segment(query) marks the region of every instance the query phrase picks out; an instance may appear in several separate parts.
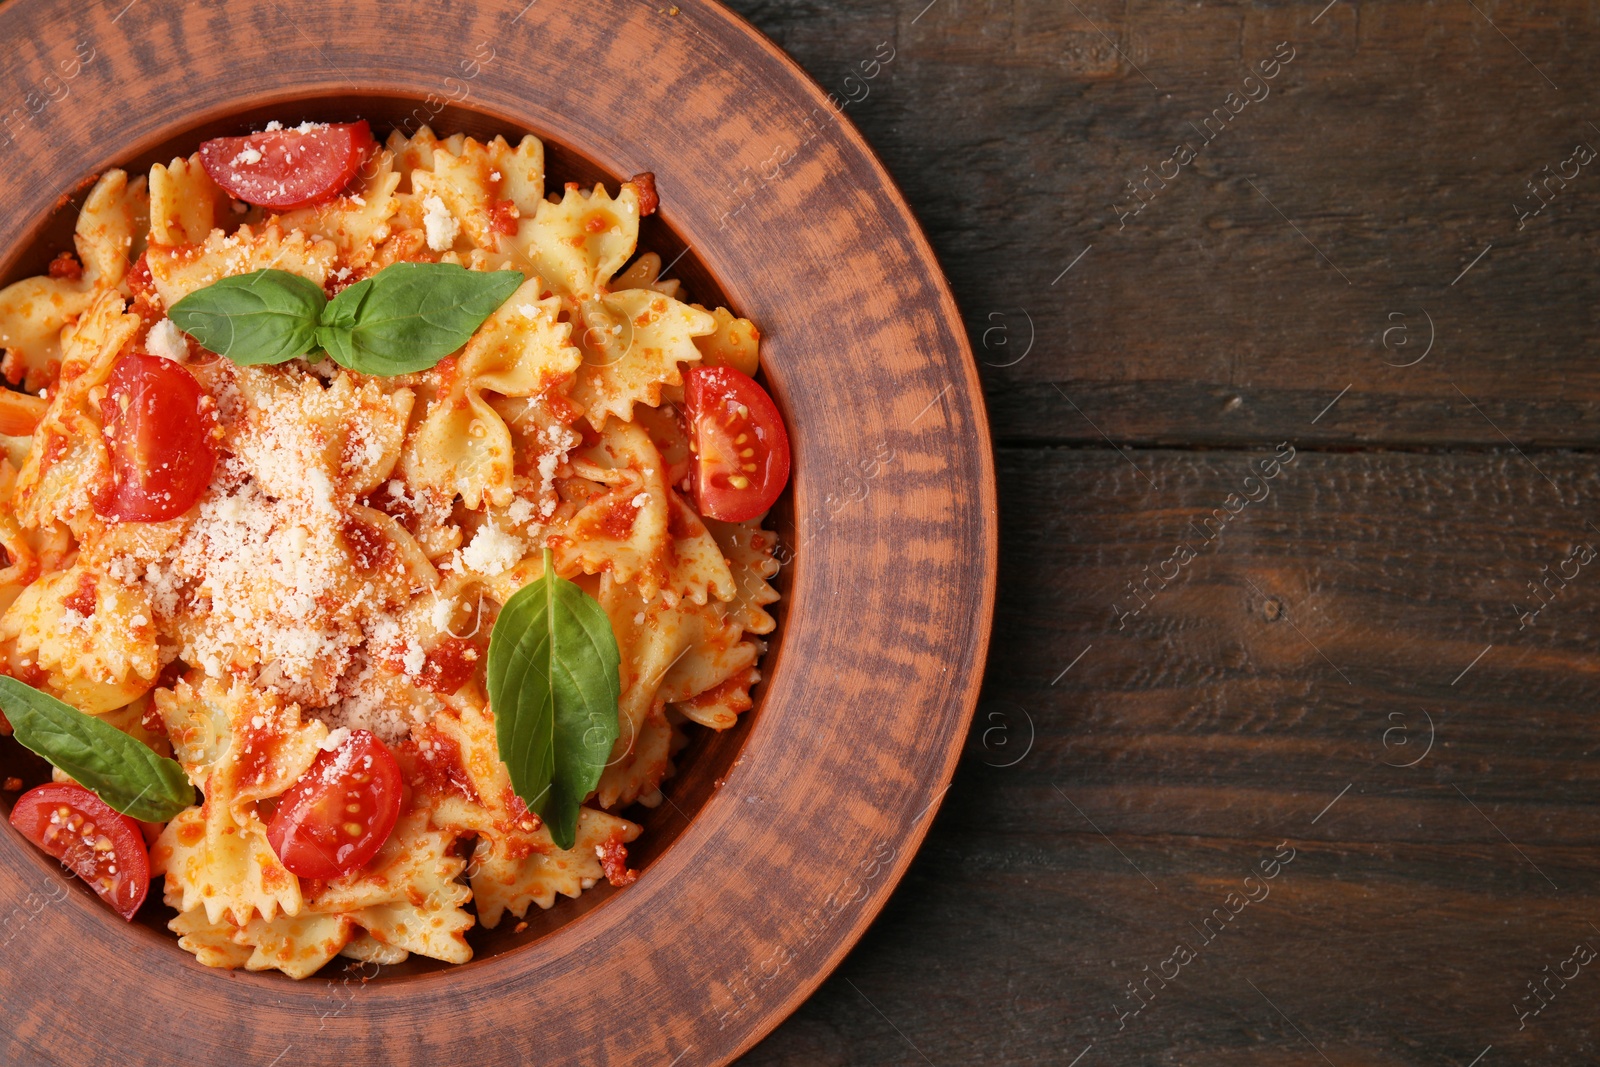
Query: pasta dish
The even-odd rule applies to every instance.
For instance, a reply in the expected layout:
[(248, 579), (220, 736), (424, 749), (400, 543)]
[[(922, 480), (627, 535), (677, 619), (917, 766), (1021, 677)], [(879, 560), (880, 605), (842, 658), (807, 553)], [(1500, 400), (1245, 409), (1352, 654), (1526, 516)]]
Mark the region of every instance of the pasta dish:
[(542, 142), (394, 133), (380, 143), (362, 123), (282, 125), (215, 141), (138, 177), (113, 169), (94, 182), (77, 219), (74, 250), (0, 293), (0, 542), (0, 728), (53, 765), (53, 780), (17, 796), (11, 823), (131, 919), (157, 875), (179, 944), (205, 965), (311, 975), (337, 955), (388, 965), (415, 954), (460, 964), (471, 957), (468, 929), (497, 926), (601, 883), (629, 885), (630, 806), (655, 807), (693, 726), (724, 731), (748, 708), (773, 618), (776, 537), (761, 523), (789, 476), (789, 442), (775, 405), (759, 383), (759, 330), (722, 307), (700, 307), (638, 242), (640, 221), (659, 207), (651, 174), (608, 188), (546, 187)]

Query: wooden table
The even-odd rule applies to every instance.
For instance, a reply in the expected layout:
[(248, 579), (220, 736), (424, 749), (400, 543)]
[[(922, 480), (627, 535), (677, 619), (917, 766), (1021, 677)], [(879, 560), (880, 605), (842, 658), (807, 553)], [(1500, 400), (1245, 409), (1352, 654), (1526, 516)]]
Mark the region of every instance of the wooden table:
[[(1600, 510), (1596, 496), (1600, 192), (1597, 20), (1591, 7), (1471, 1), (1115, 4), (1106, 0), (816, 0), (798, 5), (740, 0), (736, 6), (844, 99), (924, 220), (967, 316), (993, 420), (1003, 520), (999, 607), (985, 693), (963, 765), (913, 869), (867, 938), (811, 1000), (743, 1062), (754, 1065), (917, 1064), (1576, 1064), (1600, 1059), (1600, 909), (1594, 700), (1600, 669)], [(895, 55), (873, 78), (845, 80), (883, 41)]]

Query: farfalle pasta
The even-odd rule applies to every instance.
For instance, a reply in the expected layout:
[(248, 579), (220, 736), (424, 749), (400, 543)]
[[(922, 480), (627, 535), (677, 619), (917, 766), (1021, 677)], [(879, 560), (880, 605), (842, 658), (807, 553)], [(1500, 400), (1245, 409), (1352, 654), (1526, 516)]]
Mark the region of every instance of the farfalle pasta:
[[(338, 954), (388, 965), (414, 953), (459, 964), (473, 955), (466, 935), (595, 886), (628, 884), (629, 805), (657, 806), (691, 724), (726, 730), (748, 709), (773, 616), (776, 539), (754, 514), (723, 522), (706, 514), (708, 452), (688, 411), (691, 367), (756, 370), (760, 333), (725, 309), (695, 306), (638, 241), (640, 219), (657, 205), (649, 175), (610, 189), (569, 184), (547, 195), (541, 142), (393, 134), (380, 146), (355, 127), (272, 127), (250, 138), (223, 139), (136, 177), (115, 169), (99, 177), (80, 212), (73, 251), (0, 293), (0, 366), (12, 388), (0, 398), (0, 670), (176, 761), (197, 793), (165, 822), (143, 826), (179, 944), (205, 965), (310, 975)], [(565, 847), (511, 780), (485, 673), (489, 638), (503, 606), (549, 568), (604, 611), (619, 655), (616, 740)], [(460, 346), (425, 370), (366, 374), (344, 358), (360, 286), (411, 263), (522, 277)], [(278, 824), (317, 782), (370, 783), (351, 739), (370, 734), (398, 770), (405, 800), (367, 860), (326, 878), (298, 875)], [(173, 308), (223, 281), (280, 275), (310, 283), (316, 344), (296, 358), (260, 363), (206, 348)], [(347, 136), (360, 165), (331, 192), (289, 205), (310, 176), (291, 168), (261, 179), (282, 135), (315, 147)], [(721, 494), (758, 478), (751, 438), (729, 400)], [(95, 829), (54, 792), (38, 803), (42, 845), (76, 833), (90, 849), (115, 815)], [(160, 463), (133, 430), (176, 403), (197, 435)]]

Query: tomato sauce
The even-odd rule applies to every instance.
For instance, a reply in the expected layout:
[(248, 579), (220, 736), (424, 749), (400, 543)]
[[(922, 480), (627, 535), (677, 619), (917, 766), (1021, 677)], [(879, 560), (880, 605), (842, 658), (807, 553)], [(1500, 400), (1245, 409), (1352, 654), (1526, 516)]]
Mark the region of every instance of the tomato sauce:
[(82, 278), (84, 270), (82, 263), (70, 252), (63, 251), (50, 262), (47, 273), (50, 278), (60, 280), (77, 281)]
[(598, 525), (602, 533), (614, 539), (622, 540), (630, 536), (639, 508), (629, 500), (620, 500), (608, 505)]
[(507, 199), (495, 200), (488, 210), (491, 230), (507, 236), (515, 236), (518, 232), (520, 212), (514, 201)]
[(656, 212), (660, 203), (653, 172), (646, 171), (633, 176), (628, 182), (635, 186), (639, 196), (641, 217), (648, 216)]
[(427, 652), (424, 666), (416, 680), (417, 685), (434, 692), (444, 694), (452, 693), (459, 689), (471, 675), (481, 656), (479, 649), (470, 641), (454, 637), (446, 637)]
[(478, 802), (478, 794), (464, 766), (459, 746), (454, 740), (436, 730), (430, 728), (420, 732), (422, 737), (402, 743), (401, 750), (414, 755), (411, 782), (412, 787), (421, 793), (440, 796), (456, 793), (471, 802)]
[(86, 572), (80, 575), (78, 586), (75, 591), (63, 600), (63, 606), (68, 610), (86, 617), (94, 615), (97, 602), (97, 576), (92, 572)]
[(384, 533), (374, 526), (354, 518), (347, 518), (341, 525), (341, 532), (358, 568), (364, 571), (373, 571), (387, 568), (395, 559), (396, 551), (392, 543)]
[(609, 884), (615, 887), (626, 887), (638, 879), (638, 872), (627, 868), (627, 848), (620, 838), (612, 836), (595, 848), (600, 858), (603, 872)]

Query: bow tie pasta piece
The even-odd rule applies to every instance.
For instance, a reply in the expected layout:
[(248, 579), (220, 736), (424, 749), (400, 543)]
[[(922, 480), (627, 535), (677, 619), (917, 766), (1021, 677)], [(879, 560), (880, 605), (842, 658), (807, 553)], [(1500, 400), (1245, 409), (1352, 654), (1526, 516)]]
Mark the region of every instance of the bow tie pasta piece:
[(392, 130), (384, 145), (395, 156), (395, 165), (402, 178), (398, 191), (407, 195), (415, 191), (410, 181), (417, 172), (432, 171), (434, 154), (440, 143), (429, 126), (423, 125), (410, 137), (403, 135), (399, 129)]
[(41, 276), (24, 279), (0, 290), (0, 347), (5, 351), (0, 367), (8, 381), (17, 383), (34, 392), (46, 387), (56, 376), (62, 359), (61, 336), (64, 327), (88, 308), (94, 299), (94, 292), (81, 281)]
[(772, 632), (776, 621), (763, 609), (781, 598), (769, 582), (781, 569), (774, 553), (778, 543), (776, 535), (762, 528), (759, 519), (740, 523), (727, 523), (707, 518), (703, 523), (715, 538), (731, 570), (735, 592), (734, 601), (729, 608), (729, 617), (747, 632), (762, 635)]
[(101, 524), (94, 514), (86, 487), (102, 485), (110, 479), (110, 461), (101, 430), (100, 409), (94, 395), (108, 381), (116, 356), (134, 338), (142, 322), (137, 315), (124, 313), (124, 300), (113, 290), (103, 290), (76, 324), (62, 331), (62, 375), (50, 400), (50, 406), (35, 433), (33, 446), (18, 476), (14, 504), (23, 528), (42, 528), (59, 521), (67, 524), (81, 541)]
[[(327, 726), (315, 719), (303, 723), (298, 705), (285, 705), (277, 695), (237, 682), (230, 687), (208, 678), (197, 687), (181, 681), (170, 699), (158, 699), (157, 706), (179, 759), (192, 779), (201, 775), (206, 804), (188, 809), (168, 823), (152, 850), (152, 871), (166, 875), (165, 902), (182, 913), (202, 907), (210, 924), (226, 918), (241, 927), (257, 914), (269, 920), (279, 913), (298, 915), (303, 903), (299, 880), (282, 865), (267, 840), (266, 828), (256, 810), (257, 802), (284, 794), (313, 764), (327, 735)], [(227, 723), (227, 738), (221, 754), (204, 763), (219, 736), (218, 717)]]
[(54, 380), (63, 361), (62, 329), (89, 309), (100, 291), (123, 286), (130, 262), (143, 251), (150, 210), (146, 181), (142, 176), (130, 183), (124, 171), (112, 170), (102, 176), (91, 191), (79, 215), (74, 240), (81, 263), (81, 274), (73, 277), (69, 256), (66, 275), (58, 277), (53, 264), (51, 275), (24, 279), (0, 291), (0, 349), (5, 351), (0, 367), (9, 382), (22, 384), (32, 393), (46, 387)]
[(63, 328), (88, 308), (99, 291), (123, 286), (130, 262), (143, 252), (149, 221), (149, 200), (145, 178), (141, 176), (130, 183), (122, 170), (107, 171), (94, 186), (78, 216), (74, 239), (80, 263), (73, 263), (70, 257), (56, 260), (50, 275), (24, 279), (0, 290), (0, 350), (5, 351), (0, 366), (8, 381), (34, 392), (46, 387), (56, 378), (62, 359), (61, 337)]
[(598, 788), (598, 801), (607, 808), (647, 799), (670, 769), (666, 721), (659, 721), (663, 705), (670, 704), (687, 717), (719, 731), (733, 725), (738, 714), (751, 706), (747, 690), (760, 677), (751, 670), (764, 650), (764, 643), (744, 637), (744, 629), (716, 599), (702, 605), (664, 593), (656, 597), (642, 596), (638, 584), (618, 581), (602, 573), (596, 597), (609, 617), (622, 654), (621, 732)]
[(355, 933), (355, 919), (344, 915), (285, 915), (269, 918), (252, 919), (233, 935), (233, 940), (251, 950), (244, 964), (246, 970), (259, 971), (276, 969), (293, 978), (309, 977), (335, 957)]
[(619, 798), (618, 803), (624, 805), (635, 803), (647, 808), (659, 807), (665, 797), (659, 786), (677, 771), (671, 757), (688, 743), (680, 725), (681, 715), (675, 722), (665, 702), (656, 701), (649, 708), (635, 734), (627, 739), (630, 743), (620, 756), (614, 750), (599, 786), (596, 799), (610, 796)]
[[(281, 794), (310, 766), (327, 734), (326, 725), (315, 719), (302, 723), (299, 707), (235, 679), (230, 685), (209, 677), (193, 682), (181, 679), (171, 690), (159, 690), (153, 700), (178, 760), (195, 784), (206, 792), (211, 807), (230, 805), (241, 818), (251, 814), (256, 801)], [(275, 765), (281, 755), (286, 765)]]
[[(718, 307), (709, 310), (717, 325), (713, 333), (695, 337), (695, 344), (701, 351), (705, 366), (728, 366), (753, 377), (759, 369), (759, 350), (760, 332), (750, 320), (733, 316), (726, 308)], [(695, 308), (702, 311), (707, 310), (696, 303)]]
[[(596, 792), (601, 805), (608, 808), (626, 805), (653, 792), (669, 769), (663, 722), (653, 727), (649, 720), (658, 716), (667, 698), (684, 699), (694, 694), (682, 680), (673, 691), (665, 685), (686, 662), (684, 679), (705, 680), (707, 689), (753, 661), (748, 651), (729, 652), (743, 632), (724, 620), (720, 604), (701, 606), (676, 598), (642, 596), (636, 583), (615, 580), (610, 572), (601, 574), (596, 597), (609, 618), (622, 655), (619, 735)], [(727, 674), (718, 676), (714, 669), (703, 669), (697, 646), (706, 645), (706, 655), (718, 661), (726, 660)], [(639, 747), (652, 738), (657, 744), (649, 760), (640, 759)]]
[[(38, 577), (42, 569), (41, 560), (28, 536), (22, 528), (8, 502), (0, 504), (0, 549), (4, 550), (7, 566), (0, 570), (0, 605), (7, 607), (17, 599), (23, 589)], [(14, 488), (15, 472), (11, 469), (9, 460), (0, 461), (0, 498), (9, 501)]]
[[(472, 893), (468, 886), (451, 883), (448, 888), (459, 897), (454, 905), (427, 897), (424, 905), (418, 905), (405, 898), (364, 909), (351, 916), (359, 928), (367, 931), (374, 939), (395, 949), (455, 964), (468, 962), (472, 957), (472, 950), (464, 935), (475, 923), (474, 916), (462, 910), (458, 905), (471, 899)], [(452, 860), (464, 868), (465, 860)]]
[(525, 135), (513, 149), (503, 137), (496, 137), (488, 146), (492, 168), (491, 181), (495, 172), (500, 174), (498, 193), (516, 206), (521, 217), (531, 217), (544, 202), (545, 174), (545, 155), (542, 141), (531, 135)]
[(674, 278), (661, 279), (662, 263), (661, 257), (656, 252), (645, 252), (636, 257), (633, 263), (613, 280), (612, 287), (618, 291), (632, 289), (650, 289), (677, 300), (683, 287), (680, 281)]
[(671, 561), (665, 588), (674, 595), (687, 598), (697, 605), (705, 605), (710, 597), (723, 602), (733, 601), (736, 592), (733, 575), (719, 545), (697, 513), (673, 490), (668, 489), (669, 501), (669, 532), (674, 547), (669, 557)]
[(574, 342), (583, 351), (583, 362), (571, 391), (573, 399), (584, 406), (591, 425), (598, 429), (613, 415), (622, 420), (632, 419), (634, 404), (660, 405), (663, 387), (682, 385), (681, 363), (698, 363), (703, 356), (694, 339), (713, 333), (717, 322), (710, 314), (649, 289), (619, 291), (582, 304), (579, 325), (574, 327)]
[(385, 379), (369, 378), (359, 384), (355, 375), (340, 370), (328, 385), (284, 367), (235, 367), (219, 362), (223, 373), (232, 375), (245, 417), (235, 420), (229, 446), (244, 462), (263, 491), (276, 498), (300, 498), (313, 489), (327, 488), (336, 502), (345, 504), (361, 498), (389, 480), (398, 461), (416, 394), (409, 388), (395, 388)]
[(602, 875), (593, 847), (609, 840), (632, 841), (640, 828), (625, 819), (584, 809), (580, 814), (577, 840), (572, 851), (558, 850), (542, 823), (515, 795), (503, 762), (499, 759), (493, 720), (479, 702), (467, 699), (440, 714), (395, 753), (404, 774), (413, 787), (414, 805), (427, 813), (430, 825), (480, 837), (468, 869), (480, 923), (493, 928), (507, 909), (520, 918), (532, 901), (548, 909), (558, 892), (575, 898), (584, 886), (582, 880)]
[(75, 242), (84, 270), (84, 280), (95, 288), (118, 288), (126, 296), (132, 295), (125, 281), (130, 266), (145, 251), (150, 223), (150, 200), (146, 178), (141, 176), (129, 181), (125, 172), (116, 169), (105, 172), (90, 192), (77, 221)]
[(160, 669), (150, 598), (141, 586), (121, 584), (103, 573), (82, 565), (49, 573), (24, 589), (0, 619), (0, 636), (7, 662), (42, 674), (42, 688), (87, 714), (99, 714), (123, 707), (150, 690)]
[(426, 813), (414, 810), (403, 817), (377, 857), (364, 868), (327, 883), (321, 893), (307, 902), (307, 913), (342, 913), (350, 916), (376, 940), (391, 947), (450, 962), (464, 962), (472, 957), (463, 935), (474, 923), (473, 917), (460, 909), (473, 897), (469, 888), (456, 879), (467, 869), (467, 861), (455, 854), (458, 832), (433, 828)]
[(402, 177), (395, 171), (393, 152), (380, 151), (359, 174), (359, 188), (326, 203), (293, 210), (277, 217), (276, 223), (283, 231), (325, 235), (337, 249), (343, 273), (333, 272), (340, 282), (350, 278), (353, 272), (371, 266), (378, 246), (389, 237), (392, 220), (400, 206), (395, 194)]
[(219, 209), (228, 199), (205, 171), (196, 153), (187, 159), (176, 158), (168, 165), (154, 164), (149, 175), (150, 213), (150, 244), (168, 246), (197, 245), (206, 240), (216, 224)]
[(184, 679), (171, 689), (158, 689), (153, 693), (152, 702), (172, 746), (173, 754), (197, 787), (202, 787), (231, 746), (233, 736), (230, 715), (232, 704), (224, 687), (214, 679), (207, 679), (195, 685)]
[(209, 922), (248, 922), (253, 915), (298, 914), (303, 902), (297, 878), (284, 868), (268, 842), (264, 824), (252, 813), (239, 822), (225, 805), (208, 805), (185, 810), (167, 824), (151, 851), (152, 872), (165, 876), (164, 903), (180, 912), (201, 908)]
[(287, 271), (324, 287), (339, 251), (332, 240), (311, 240), (299, 229), (286, 234), (277, 222), (268, 222), (258, 233), (246, 224), (230, 235), (217, 229), (190, 246), (171, 247), (153, 243), (147, 252), (147, 260), (156, 290), (165, 307), (170, 307), (184, 297), (225, 277), (268, 268)]
[(487, 929), (497, 926), (507, 911), (516, 919), (523, 918), (531, 904), (548, 911), (559, 895), (575, 898), (608, 874), (602, 857), (619, 853), (618, 846), (633, 842), (642, 830), (638, 825), (608, 813), (585, 807), (580, 809), (574, 846), (569, 852), (554, 847), (520, 856), (495, 847), (491, 838), (480, 837), (470, 865), (473, 894), (480, 921)]
[(471, 889), (457, 881), (467, 862), (453, 853), (457, 834), (429, 829), (425, 814), (412, 813), (403, 817), (377, 857), (365, 868), (329, 882), (295, 913), (260, 914), (241, 924), (226, 915), (213, 919), (201, 908), (184, 911), (168, 927), (181, 935), (180, 944), (209, 966), (281, 971), (294, 979), (312, 975), (340, 953), (385, 963), (400, 963), (412, 952), (453, 963), (465, 963), (473, 955), (464, 935), (475, 919), (461, 908), (471, 897)]
[(179, 935), (179, 947), (194, 955), (199, 963), (205, 966), (226, 969), (236, 969), (245, 965), (254, 953), (254, 946), (237, 944), (233, 939), (239, 928), (225, 920), (211, 921), (202, 907), (181, 913), (168, 922), (168, 929)]
[(485, 390), (511, 397), (531, 397), (557, 386), (577, 368), (582, 356), (569, 342), (570, 326), (557, 320), (558, 300), (538, 300), (539, 280), (529, 278), (476, 332), (457, 359), (445, 361), (428, 374), (437, 384), (437, 393), (404, 448), (400, 467), (407, 483), (453, 496), (459, 492), (466, 507), (478, 509), (487, 501), (499, 507), (509, 504), (513, 496), (515, 455), (510, 429), (482, 394)]
[(556, 294), (576, 302), (588, 299), (604, 289), (632, 255), (636, 247), (640, 214), (638, 190), (630, 183), (624, 183), (614, 200), (601, 184), (588, 192), (569, 182), (560, 202), (540, 201), (531, 218), (523, 218), (511, 243)]
[(543, 145), (529, 135), (514, 149), (500, 136), (486, 145), (467, 137), (455, 148), (447, 144), (434, 149), (431, 167), (412, 171), (410, 189), (413, 213), (423, 224), (430, 248), (440, 253), (449, 250), (458, 234), (466, 237), (476, 248), (501, 251), (503, 238), (516, 236), (522, 215), (533, 215), (543, 202)]
[(480, 694), (474, 693), (446, 701), (446, 708), (429, 723), (413, 731), (412, 740), (400, 746), (396, 754), (404, 775), (414, 788), (414, 805), (429, 812), (432, 825), (462, 833), (474, 833), (493, 837), (507, 852), (522, 854), (554, 848), (537, 815), (531, 814), (512, 788), (506, 767), (499, 757), (493, 720)]
[[(761, 679), (760, 671), (753, 664), (730, 675), (726, 680), (688, 699), (669, 705), (675, 713), (709, 728), (719, 730), (727, 729), (736, 724), (738, 715), (754, 707), (750, 691)], [(756, 645), (758, 659), (765, 649), (764, 642), (745, 642)]]
[(570, 559), (586, 574), (608, 573), (618, 582), (639, 582), (646, 596), (653, 596), (667, 578), (669, 540), (667, 491), (664, 479), (665, 463), (647, 432), (636, 424), (613, 421), (607, 424), (595, 445), (574, 454), (573, 470), (583, 475), (586, 484), (573, 486), (589, 494), (565, 528), (566, 542), (558, 555), (561, 567)]
[(452, 853), (456, 834), (428, 829), (425, 816), (409, 815), (402, 819), (382, 851), (366, 869), (330, 882), (295, 915), (258, 916), (239, 926), (225, 918), (213, 922), (199, 909), (182, 913), (168, 927), (181, 935), (180, 944), (210, 966), (280, 971), (296, 979), (310, 976), (340, 953), (384, 963), (400, 963), (412, 952), (453, 963), (465, 963), (473, 954), (464, 937), (475, 919), (460, 908), (472, 897), (469, 888), (455, 880), (467, 863)]
[[(685, 619), (679, 625), (694, 636), (687, 652), (676, 657), (659, 679), (656, 698), (675, 704), (684, 704), (695, 696), (713, 689), (755, 664), (765, 650), (765, 644), (757, 639), (745, 638), (741, 627), (727, 619), (720, 606), (714, 603), (703, 607), (680, 601)], [(720, 730), (732, 725), (730, 721), (704, 724)]]

